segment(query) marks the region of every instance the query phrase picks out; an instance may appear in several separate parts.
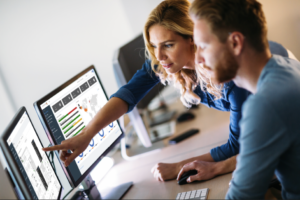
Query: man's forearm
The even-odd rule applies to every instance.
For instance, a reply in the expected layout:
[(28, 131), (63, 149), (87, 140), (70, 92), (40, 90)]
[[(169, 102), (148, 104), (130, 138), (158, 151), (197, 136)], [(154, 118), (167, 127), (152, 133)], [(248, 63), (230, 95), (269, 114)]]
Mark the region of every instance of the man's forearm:
[(219, 175), (229, 173), (235, 170), (236, 166), (236, 159), (237, 155), (234, 156), (222, 161), (216, 162), (215, 168), (214, 172), (215, 170), (215, 175)]
[(180, 168), (181, 168), (186, 164), (193, 161), (197, 160), (209, 162), (214, 162), (214, 161), (210, 153), (208, 153), (195, 157), (184, 160), (180, 162)]
[(225, 160), (217, 162), (214, 161), (210, 153), (195, 157), (184, 160), (180, 162), (180, 169), (186, 164), (190, 162), (192, 162), (196, 160), (210, 162), (214, 162), (214, 174), (215, 176), (223, 174), (229, 173), (235, 170), (236, 166), (236, 156), (238, 155), (229, 158)]

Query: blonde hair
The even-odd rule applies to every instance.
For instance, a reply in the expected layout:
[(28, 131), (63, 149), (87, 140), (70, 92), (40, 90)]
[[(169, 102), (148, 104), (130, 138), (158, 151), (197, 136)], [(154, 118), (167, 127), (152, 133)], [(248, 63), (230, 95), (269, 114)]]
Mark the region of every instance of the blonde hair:
[(224, 84), (221, 84), (217, 85), (213, 83), (211, 78), (210, 77), (206, 72), (203, 67), (203, 64), (197, 64), (199, 65), (195, 66), (195, 70), (197, 75), (198, 82), (202, 91), (206, 91), (213, 95), (215, 97), (214, 100), (216, 100), (222, 98), (222, 91), (224, 87)]
[[(165, 0), (158, 5), (150, 14), (148, 18), (144, 27), (143, 33), (146, 49), (145, 53), (147, 58), (151, 60), (151, 68), (156, 74), (164, 85), (172, 83), (176, 88), (179, 88), (181, 95), (181, 100), (183, 104), (187, 107), (191, 107), (192, 104), (199, 104), (201, 100), (199, 96), (192, 91), (200, 84), (202, 91), (206, 86), (208, 91), (212, 93), (215, 97), (220, 97), (221, 92), (213, 87), (211, 90), (207, 88), (211, 88), (210, 79), (196, 66), (196, 70), (186, 69), (182, 69), (174, 74), (168, 74), (161, 65), (155, 56), (154, 49), (150, 43), (149, 28), (154, 25), (158, 24), (172, 31), (186, 39), (193, 38), (193, 22), (189, 15), (189, 10), (190, 2), (187, 0)], [(195, 50), (197, 48), (194, 46)]]

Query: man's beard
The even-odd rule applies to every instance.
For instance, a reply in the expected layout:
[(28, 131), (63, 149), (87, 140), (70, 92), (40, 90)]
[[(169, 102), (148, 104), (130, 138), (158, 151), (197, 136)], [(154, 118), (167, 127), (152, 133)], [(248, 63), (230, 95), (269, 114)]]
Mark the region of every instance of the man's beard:
[(212, 77), (212, 82), (216, 83), (214, 84), (219, 84), (231, 81), (236, 76), (238, 68), (238, 64), (233, 55), (229, 50), (228, 48), (225, 48), (223, 52), (219, 58), (214, 68), (214, 77)]

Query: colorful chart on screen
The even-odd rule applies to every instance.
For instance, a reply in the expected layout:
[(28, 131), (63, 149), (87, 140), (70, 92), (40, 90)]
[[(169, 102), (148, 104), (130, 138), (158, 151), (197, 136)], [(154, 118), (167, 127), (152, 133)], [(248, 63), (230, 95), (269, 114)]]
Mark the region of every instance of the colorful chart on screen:
[[(81, 77), (76, 81), (45, 103), (44, 113), (46, 117), (48, 124), (53, 124), (51, 131), (52, 131), (53, 135), (57, 135), (57, 139), (61, 139), (61, 135), (65, 138), (63, 140), (69, 139), (77, 136), (82, 133), (101, 108), (107, 103), (107, 99), (97, 79), (93, 70), (92, 70)], [(115, 129), (114, 127), (115, 121), (97, 133), (86, 148), (84, 152), (77, 157), (75, 161), (81, 173), (84, 173), (88, 168), (99, 156), (96, 156), (105, 150), (117, 136), (120, 132), (119, 128)], [(113, 130), (117, 133), (111, 138), (107, 137)], [(54, 119), (57, 122), (58, 126), (52, 123)], [(50, 103), (51, 111), (47, 110)], [(55, 117), (54, 117), (48, 113), (53, 113)], [(63, 134), (57, 134), (60, 132)]]

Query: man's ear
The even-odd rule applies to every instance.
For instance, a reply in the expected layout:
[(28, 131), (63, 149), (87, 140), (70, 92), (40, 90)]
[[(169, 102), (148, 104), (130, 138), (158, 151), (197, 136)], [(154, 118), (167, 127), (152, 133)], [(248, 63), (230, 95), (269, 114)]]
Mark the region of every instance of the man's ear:
[(244, 47), (245, 37), (242, 33), (238, 32), (233, 32), (229, 34), (228, 40), (229, 46), (231, 50), (235, 56), (239, 56), (241, 53)]

